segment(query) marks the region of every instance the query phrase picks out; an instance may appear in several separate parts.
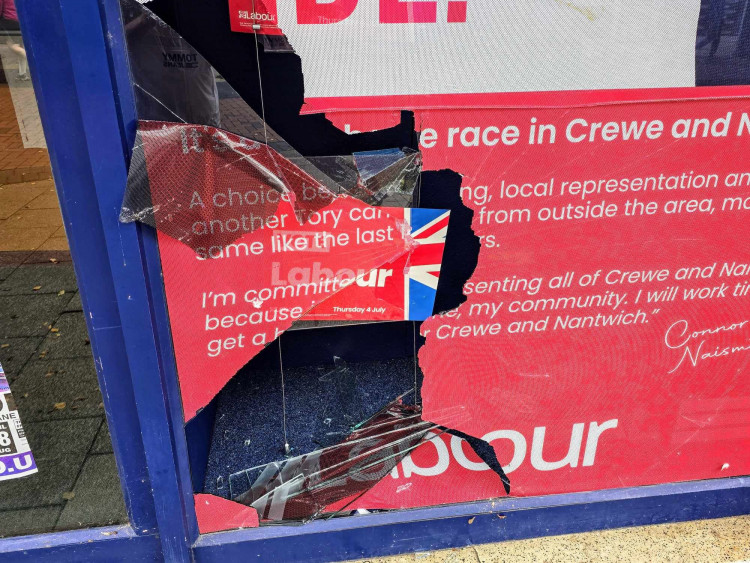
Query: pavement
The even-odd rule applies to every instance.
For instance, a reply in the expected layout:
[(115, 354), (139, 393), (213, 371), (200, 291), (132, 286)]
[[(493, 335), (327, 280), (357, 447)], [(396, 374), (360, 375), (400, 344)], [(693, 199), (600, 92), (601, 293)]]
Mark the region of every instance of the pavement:
[(626, 528), (480, 545), (457, 549), (415, 553), (405, 555), (364, 560), (373, 563), (580, 563), (596, 562), (603, 563), (711, 563), (724, 562), (747, 563), (750, 559), (750, 516)]
[[(39, 470), (36, 475), (0, 482), (0, 537), (124, 523), (127, 519), (80, 299), (53, 181), (51, 177), (49, 160), (35, 107), (30, 83), (15, 84), (11, 75), (11, 85), (0, 84), (0, 359), (5, 371)], [(0, 57), (5, 61), (5, 53), (0, 49)]]

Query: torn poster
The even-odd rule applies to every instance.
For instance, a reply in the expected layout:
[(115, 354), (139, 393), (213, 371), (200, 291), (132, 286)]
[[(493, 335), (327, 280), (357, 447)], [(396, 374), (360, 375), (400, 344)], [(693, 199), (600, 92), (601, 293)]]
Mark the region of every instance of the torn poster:
[(200, 533), (205, 534), (224, 530), (230, 528), (253, 528), (258, 527), (259, 523), (258, 515), (255, 509), (209, 494), (195, 494), (194, 499), (197, 520)]
[[(157, 228), (170, 318), (186, 419), (191, 418), (247, 362), (288, 328), (333, 296), (344, 295), (329, 309), (322, 309), (315, 319), (385, 320), (428, 317), (432, 312), (449, 214), (443, 210), (418, 210), (370, 206), (348, 195), (339, 195), (305, 170), (267, 145), (212, 127), (160, 122), (140, 122), (121, 219), (142, 221)], [(398, 164), (411, 171), (415, 160), (400, 153), (390, 158), (372, 154), (386, 170)], [(369, 179), (376, 175), (374, 159), (367, 167), (360, 158), (358, 165)], [(351, 314), (362, 308), (366, 315)]]
[(36, 473), (38, 469), (28, 441), (23, 430), (19, 414), (3, 369), (0, 364), (0, 480), (8, 480), (22, 477)]
[[(620, 2), (610, 9), (551, 1), (544, 9), (548, 20), (531, 17), (534, 2), (421, 2), (404, 11), (405, 2), (279, 2), (279, 19), (301, 59), (266, 57), (269, 48), (256, 49), (259, 34), (230, 37), (248, 49), (232, 49), (230, 62), (220, 39), (227, 26), (224, 4), (218, 25), (205, 8), (184, 28), (246, 99), (269, 91), (257, 108), (296, 145), (313, 154), (329, 153), (331, 130), (323, 115), (296, 116), (324, 111), (342, 135), (396, 125), (404, 110), (413, 110), (425, 167), (419, 184), (422, 195), (460, 195), (473, 213), (479, 259), (471, 280), (445, 267), (441, 278), (467, 297), (462, 306), (426, 320), (418, 365), (406, 360), (390, 375), (383, 360), (398, 344), (377, 351), (376, 366), (317, 372), (315, 362), (341, 363), (317, 353), (327, 343), (322, 330), (304, 350), (298, 333), (290, 356), (315, 356), (296, 370), (247, 366), (219, 395), (212, 439), (215, 493), (226, 495), (228, 476), (245, 481), (242, 494), (268, 518), (307, 517), (323, 502), (332, 502), (324, 511), (408, 508), (499, 497), (508, 483), (494, 475), (498, 461), (487, 455), (487, 444), (512, 479), (514, 495), (538, 495), (748, 474), (748, 419), (745, 276), (748, 252), (742, 238), (748, 197), (746, 100), (733, 90), (651, 90), (696, 84), (695, 34), (700, 2), (691, 0), (685, 10)], [(209, 388), (257, 350), (238, 350), (248, 343), (232, 332), (241, 311), (222, 310), (241, 296), (235, 288), (217, 286), (243, 275), (261, 279), (251, 268), (274, 272), (266, 259), (247, 260), (234, 270), (217, 271), (226, 251), (254, 241), (259, 229), (212, 244), (211, 233), (198, 233), (210, 267), (189, 267), (191, 251), (168, 237), (169, 213), (159, 235), (183, 391), (187, 397), (187, 418), (217, 390)], [(370, 488), (345, 499), (323, 494), (309, 503), (307, 485), (318, 486), (310, 469), (328, 447), (347, 451), (347, 436), (356, 431), (362, 404), (387, 404), (361, 383), (375, 371), (404, 390), (422, 391), (424, 418), (454, 431), (427, 435)], [(305, 172), (277, 173), (289, 201), (257, 211), (271, 222), (300, 211), (298, 231), (344, 204), (332, 200), (311, 211), (304, 194), (346, 194), (369, 205), (413, 206), (411, 184), (406, 183), (393, 204), (383, 199), (352, 143), (342, 157), (297, 159), (281, 149), (264, 122), (255, 132), (232, 130), (227, 110), (221, 126), (267, 144), (277, 153), (228, 150), (203, 171), (199, 157), (186, 170), (236, 191), (243, 175), (222, 177), (224, 167), (253, 160), (273, 172), (278, 152)], [(305, 302), (299, 321), (358, 286), (338, 290)], [(189, 338), (204, 319), (218, 337), (215, 342)], [(415, 241), (409, 224), (401, 253), (389, 262), (403, 259)], [(384, 262), (363, 271), (363, 280), (379, 281)], [(302, 503), (285, 496), (282, 480), (290, 477)], [(418, 340), (411, 326), (397, 336), (416, 350)], [(362, 337), (353, 346), (370, 354), (380, 343)], [(321, 257), (293, 267), (338, 268)], [(244, 446), (248, 462), (225, 470)], [(249, 182), (270, 182), (254, 163)], [(183, 1), (179, 20), (190, 20), (192, 3)], [(215, 365), (199, 357), (201, 346), (219, 358)], [(404, 215), (390, 209), (390, 219), (405, 228)], [(251, 420), (252, 432), (236, 432), (242, 419)], [(455, 219), (464, 208), (440, 203)], [(336, 338), (362, 334), (354, 324)], [(234, 229), (232, 213), (215, 217)], [(196, 277), (206, 284), (206, 312)], [(281, 352), (280, 341), (258, 360)], [(587, 90), (582, 88), (642, 88), (638, 90)], [(579, 90), (553, 94), (526, 90)], [(399, 57), (382, 56), (386, 44)], [(683, 361), (673, 374), (668, 360)], [(735, 99), (697, 100), (719, 95)], [(207, 28), (218, 34), (205, 42)], [(234, 471), (249, 466), (251, 476)]]
[[(186, 420), (191, 418), (221, 389), (212, 425), (211, 466), (220, 465), (219, 471), (194, 499), (201, 530), (258, 525), (256, 505), (264, 520), (313, 518), (346, 497), (364, 492), (395, 466), (434, 424), (421, 420), (417, 401), (416, 331), (410, 323), (408, 327), (409, 357), (393, 362), (357, 363), (347, 370), (346, 362), (335, 356), (333, 371), (321, 364), (286, 369), (287, 385), (276, 386), (281, 369), (257, 372), (249, 365), (235, 376), (235, 372), (272, 342), (281, 355), (281, 334), (286, 328), (330, 325), (334, 322), (426, 319), (434, 310), (450, 214), (447, 209), (418, 209), (421, 153), (408, 147), (380, 149), (365, 145), (344, 155), (301, 157), (234, 93), (221, 99), (220, 124), (229, 129), (155, 121), (140, 122), (121, 215), (122, 221), (140, 221), (157, 229)], [(164, 90), (158, 85), (167, 73), (147, 64), (133, 65), (134, 79), (143, 95), (163, 102), (178, 120), (189, 121), (189, 102)], [(141, 7), (127, 1), (130, 16), (142, 23), (128, 35), (129, 43), (142, 40), (135, 30), (151, 32), (193, 52), (184, 40)], [(283, 467), (283, 484), (276, 477), (240, 486), (255, 473), (254, 468), (236, 471), (250, 466)], [(252, 488), (259, 494), (248, 507), (229, 501)], [(161, 117), (150, 103), (137, 104), (141, 117)], [(143, 59), (157, 41), (131, 51), (133, 57)], [(299, 361), (306, 356), (301, 348), (290, 352)], [(235, 462), (250, 450), (246, 465)], [(283, 433), (276, 431), (276, 422), (284, 424)], [(326, 340), (322, 330), (316, 340)]]
[[(640, 0), (609, 2), (519, 0), (511, 3), (492, 0), (409, 1), (401, 0), (335, 0), (326, 2), (301, 0), (278, 2), (276, 17), (279, 26), (300, 57), (305, 78), (305, 95), (310, 98), (325, 98), (343, 108), (348, 98), (382, 96), (384, 102), (371, 108), (410, 108), (409, 100), (393, 100), (400, 96), (440, 95), (529, 91), (667, 87), (695, 85), (696, 30), (701, 9), (701, 0), (684, 0), (677, 9), (671, 4)], [(451, 106), (455, 102), (447, 96), (432, 105)]]
[[(447, 405), (465, 407), (464, 416), (452, 426), (491, 443), (513, 483), (514, 495), (539, 495), (741, 475), (750, 472), (750, 401), (747, 390), (750, 361), (750, 250), (744, 237), (750, 205), (750, 178), (742, 164), (750, 153), (750, 120), (746, 99), (692, 99), (699, 93), (690, 89), (679, 100), (591, 104), (591, 93), (567, 94), (568, 107), (559, 108), (555, 94), (535, 94), (535, 108), (471, 107), (461, 111), (424, 108), (417, 116), (433, 142), (422, 151), (425, 169), (452, 167), (462, 174), (462, 200), (474, 210), (473, 229), (483, 242), (475, 272), (463, 289), (468, 300), (455, 310), (431, 317), (420, 328), (427, 340), (418, 357), (425, 376), (422, 392), (425, 419), (440, 423), (440, 413)], [(416, 448), (396, 469), (353, 504), (360, 509), (406, 508), (496, 497), (497, 481), (488, 466), (455, 437), (443, 435)]]
[(410, 452), (435, 425), (421, 419), (421, 409), (412, 405), (405, 405), (397, 400), (363, 423), (343, 441), (333, 446), (235, 474), (230, 477), (233, 500), (257, 509), (260, 519), (273, 521), (310, 519), (342, 500), (360, 495), (389, 473), (402, 458)]

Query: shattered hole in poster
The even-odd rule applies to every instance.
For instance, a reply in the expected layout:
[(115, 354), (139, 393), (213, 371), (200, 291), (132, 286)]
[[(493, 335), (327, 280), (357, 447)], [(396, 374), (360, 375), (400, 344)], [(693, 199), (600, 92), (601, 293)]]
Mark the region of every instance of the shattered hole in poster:
[[(677, 11), (549, 2), (555, 30), (515, 6), (487, 2), (409, 3), (246, 3), (149, 2), (122, 1), (139, 123), (120, 220), (142, 222), (157, 230), (200, 527), (202, 532), (518, 495), (527, 496), (747, 475), (750, 416), (747, 371), (750, 348), (750, 250), (743, 235), (750, 206), (750, 171), (746, 170), (750, 124), (742, 72), (720, 79), (720, 68), (743, 69), (744, 26), (717, 37), (715, 17), (694, 1)], [(508, 44), (526, 27), (551, 45), (578, 45), (575, 51)], [(374, 45), (399, 45), (405, 61), (383, 59)], [(614, 31), (626, 29), (631, 41), (623, 44)], [(484, 51), (510, 53), (507, 57), (474, 56)], [(476, 41), (495, 49), (471, 50)]]

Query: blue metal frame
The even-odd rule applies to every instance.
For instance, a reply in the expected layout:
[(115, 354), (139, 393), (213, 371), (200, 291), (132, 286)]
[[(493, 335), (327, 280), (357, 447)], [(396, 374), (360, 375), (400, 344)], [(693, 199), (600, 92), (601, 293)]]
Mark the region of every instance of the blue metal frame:
[(64, 219), (77, 274), (130, 521), (130, 525), (0, 540), (0, 561), (105, 561), (118, 560), (221, 561), (246, 560), (250, 555), (276, 560), (326, 561), (600, 529), (750, 513), (750, 478), (737, 478), (542, 497), (500, 500), (318, 521), (302, 526), (279, 526), (199, 535), (193, 505), (188, 454), (156, 239), (151, 229), (118, 222), (136, 119), (117, 0), (16, 0)]
[(130, 526), (120, 526), (88, 529), (12, 538), (0, 540), (0, 561), (16, 562), (23, 561), (38, 563), (59, 563), (63, 562), (110, 563), (114, 561), (164, 561), (158, 536), (153, 533), (143, 535), (138, 533)]
[[(134, 128), (131, 92), (115, 81), (113, 66), (125, 64), (125, 53), (117, 5), (69, 0), (19, 0), (17, 4), (59, 198), (76, 270), (97, 369), (131, 526), (113, 532), (94, 530), (2, 541), (0, 559), (17, 560), (23, 556), (36, 560), (40, 553), (58, 552), (63, 559), (78, 560), (101, 556), (107, 560), (129, 558), (133, 549), (148, 552), (153, 558), (177, 561), (191, 561), (189, 517), (194, 520), (193, 508), (187, 509), (179, 485), (171, 412), (166, 400), (160, 345), (153, 320), (152, 287), (143, 247), (143, 234), (138, 226), (119, 224), (118, 217), (127, 173), (128, 131)], [(119, 32), (119, 39), (108, 33), (109, 28)]]
[(263, 560), (321, 562), (390, 555), (408, 552), (451, 548), (477, 544), (573, 533), (612, 528), (730, 516), (750, 513), (750, 477), (580, 493), (507, 499), (315, 521), (300, 527), (266, 527), (261, 529), (224, 532), (202, 536), (195, 545), (196, 561), (208, 563), (247, 560), (249, 554), (262, 554)]

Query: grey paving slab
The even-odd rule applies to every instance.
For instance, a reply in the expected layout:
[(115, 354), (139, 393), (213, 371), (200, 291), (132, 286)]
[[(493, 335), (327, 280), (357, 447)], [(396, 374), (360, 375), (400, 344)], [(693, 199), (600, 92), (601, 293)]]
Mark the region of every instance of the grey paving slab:
[[(0, 509), (15, 509), (63, 503), (64, 499), (62, 495), (71, 491), (101, 424), (101, 417), (45, 422), (27, 422), (22, 415), (22, 421), (39, 469), (37, 474), (19, 479), (0, 482)], [(54, 522), (46, 530), (51, 531)]]
[(22, 417), (23, 426), (35, 457), (42, 458), (49, 458), (62, 457), (70, 453), (86, 455), (91, 449), (102, 423), (103, 417), (85, 418), (27, 423)]
[(88, 456), (73, 490), (74, 497), (67, 501), (58, 521), (56, 528), (58, 530), (126, 523), (127, 518), (114, 457), (110, 454)]
[[(62, 494), (70, 491), (89, 451), (102, 420), (98, 418), (29, 423), (21, 418), (40, 472), (32, 476), (12, 481), (0, 482), (0, 508), (18, 508), (60, 503), (64, 500)], [(54, 526), (54, 522), (45, 530), (50, 531)]]
[(62, 314), (55, 322), (50, 332), (44, 340), (40, 349), (48, 351), (45, 359), (87, 357), (92, 357), (92, 352), (84, 318), (81, 313), (72, 312)]
[(18, 267), (14, 265), (10, 265), (6, 266), (4, 265), (0, 265), (0, 282), (6, 280)]
[(44, 360), (35, 360), (28, 362), (16, 380), (10, 385), (23, 421), (57, 420), (98, 416), (104, 415), (97, 379), (92, 358)]
[(43, 340), (43, 337), (23, 337), (21, 338), (4, 338), (0, 339), (0, 361), (8, 378), (12, 380), (16, 378), (25, 364), (33, 355)]
[(63, 506), (48, 506), (50, 507), (30, 508), (6, 511), (0, 511), (0, 537), (5, 537), (34, 534), (49, 532), (53, 530)]
[(43, 294), (33, 295), (0, 295), (0, 338), (32, 336), (43, 336), (47, 334), (50, 326), (57, 318), (71, 300), (71, 295)]
[(73, 296), (63, 312), (82, 312), (83, 310), (82, 304), (81, 297), (79, 292), (75, 292)]
[(109, 453), (113, 453), (113, 449), (107, 423), (105, 419), (101, 425), (96, 437), (94, 444), (89, 452), (93, 454)]
[(63, 494), (72, 490), (85, 459), (85, 453), (68, 453), (60, 457), (48, 458), (36, 458), (38, 473), (29, 476), (12, 480), (0, 481), (0, 510), (4, 510), (46, 506), (51, 505), (61, 505), (64, 501)]
[(27, 295), (57, 293), (61, 291), (72, 292), (77, 289), (76, 280), (72, 263), (49, 263), (45, 264), (22, 265), (15, 269), (0, 285), (0, 295)]

